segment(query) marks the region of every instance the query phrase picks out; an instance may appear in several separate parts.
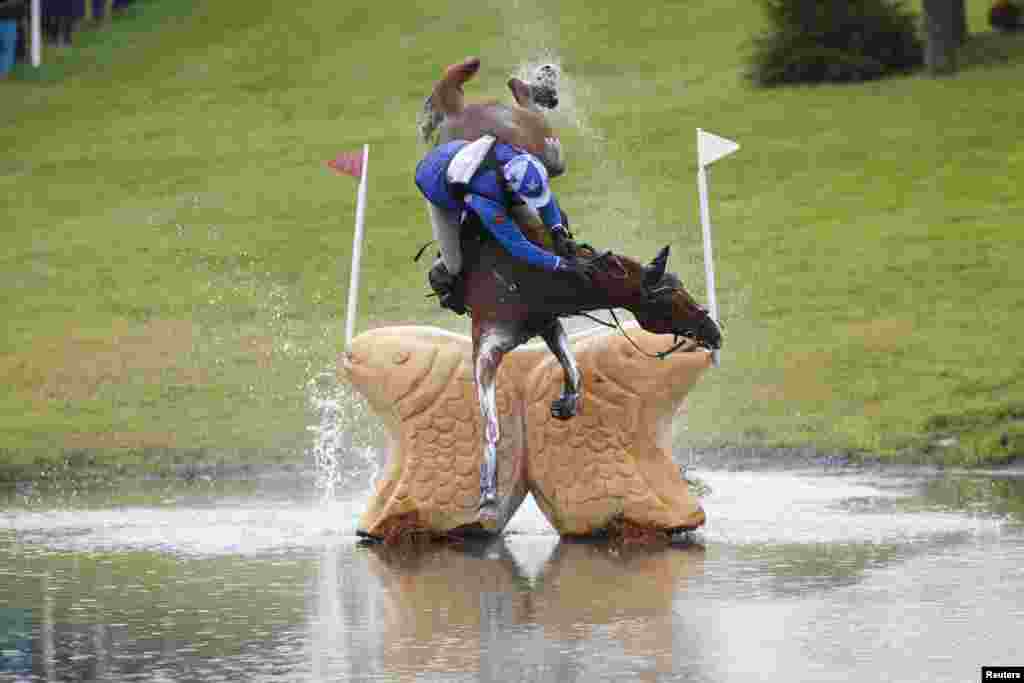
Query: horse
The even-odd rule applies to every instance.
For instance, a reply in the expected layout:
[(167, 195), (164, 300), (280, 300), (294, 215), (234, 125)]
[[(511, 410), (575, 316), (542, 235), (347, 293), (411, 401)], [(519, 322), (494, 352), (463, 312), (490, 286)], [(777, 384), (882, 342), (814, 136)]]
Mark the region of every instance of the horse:
[(543, 110), (557, 107), (557, 93), (552, 85), (532, 86), (515, 77), (507, 82), (516, 104), (510, 105), (494, 101), (466, 104), (462, 86), (475, 76), (480, 68), (480, 59), (470, 58), (448, 67), (425, 101), (420, 123), (420, 136), (422, 141), (433, 146), (457, 139), (473, 141), (488, 133), (501, 141), (528, 151), (542, 161), (552, 178), (566, 173), (566, 164), (558, 137), (544, 115)]
[[(576, 256), (598, 260), (605, 265), (586, 287), (574, 275), (541, 271), (509, 255), (470, 212), (462, 228), (463, 276), (459, 282), (472, 322), (474, 379), (484, 425), (484, 461), (481, 467), (481, 494), (479, 509), (482, 517), (496, 517), (497, 444), (500, 437), (495, 399), (495, 380), (503, 357), (518, 346), (539, 335), (562, 366), (564, 378), (562, 395), (552, 403), (551, 412), (556, 419), (569, 420), (578, 412), (581, 376), (559, 318), (601, 309), (623, 308), (632, 312), (645, 331), (685, 337), (713, 349), (720, 348), (721, 336), (717, 325), (695, 301), (675, 275), (666, 271), (670, 248), (666, 245), (648, 265), (610, 252), (599, 255), (590, 247), (582, 244)], [(481, 60), (473, 57), (448, 67), (425, 102), (420, 128), (422, 141), (435, 145), (455, 139), (475, 140), (486, 134), (526, 150), (540, 158), (553, 178), (565, 172), (566, 166), (559, 140), (542, 112), (557, 105), (557, 93), (552, 85), (533, 88), (515, 77), (507, 81), (517, 105), (511, 106), (496, 102), (466, 104), (462, 86), (478, 73)], [(509, 211), (528, 239), (550, 251), (551, 235), (534, 212), (513, 206)]]
[[(581, 375), (570, 348), (568, 338), (560, 318), (602, 309), (624, 308), (633, 314), (642, 328), (650, 332), (685, 338), (664, 354), (679, 349), (690, 339), (689, 351), (700, 345), (712, 350), (721, 348), (721, 333), (717, 324), (686, 290), (677, 276), (666, 270), (671, 247), (665, 246), (647, 265), (610, 251), (599, 254), (589, 245), (578, 245), (578, 255), (601, 265), (586, 283), (573, 274), (546, 272), (510, 255), (470, 212), (466, 219), (461, 236), (464, 262), (462, 285), (471, 318), (474, 379), (484, 427), (484, 460), (481, 466), (481, 495), (478, 508), (481, 519), (497, 517), (497, 445), (500, 438), (495, 395), (496, 374), (504, 356), (523, 343), (539, 335), (563, 368), (563, 393), (551, 404), (552, 417), (567, 421), (579, 412)], [(546, 247), (535, 226), (526, 227), (527, 237)]]

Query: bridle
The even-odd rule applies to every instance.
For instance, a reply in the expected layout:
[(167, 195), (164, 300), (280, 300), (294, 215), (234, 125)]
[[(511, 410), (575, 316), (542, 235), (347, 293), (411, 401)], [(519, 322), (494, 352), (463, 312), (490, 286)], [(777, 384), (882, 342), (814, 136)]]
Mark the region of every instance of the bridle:
[(608, 322), (595, 317), (586, 312), (582, 312), (578, 314), (604, 326), (613, 329), (617, 329), (638, 352), (649, 358), (663, 360), (669, 355), (690, 343), (690, 339), (683, 337), (674, 332), (674, 345), (663, 351), (652, 354), (641, 348), (628, 334), (623, 327), (614, 310), (609, 307), (608, 311), (614, 320), (614, 324)]
[[(579, 315), (608, 328), (617, 329), (638, 352), (649, 358), (663, 360), (669, 355), (687, 345), (691, 341), (686, 337), (681, 337), (679, 333), (674, 333), (673, 346), (663, 351), (652, 354), (641, 348), (628, 334), (623, 327), (613, 308), (607, 309), (613, 320), (614, 324), (593, 316), (586, 312), (580, 312)], [(681, 289), (664, 283), (664, 276), (655, 286), (649, 286), (645, 283), (641, 282), (642, 292), (647, 302), (652, 302), (666, 295), (670, 295), (682, 291)], [(622, 273), (621, 277), (611, 275), (617, 279), (625, 279), (629, 274), (617, 257), (608, 250), (594, 259), (597, 260), (604, 260), (610, 257), (618, 266)], [(706, 310), (698, 306), (705, 318), (709, 315)]]

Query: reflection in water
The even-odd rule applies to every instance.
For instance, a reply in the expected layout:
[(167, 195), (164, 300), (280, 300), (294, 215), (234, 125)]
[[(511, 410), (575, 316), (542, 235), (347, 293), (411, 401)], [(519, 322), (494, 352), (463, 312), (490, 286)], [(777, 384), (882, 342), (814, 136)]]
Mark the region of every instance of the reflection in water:
[(0, 509), (0, 681), (421, 681), (525, 681), (975, 680), (981, 664), (1024, 662), (1019, 635), (1024, 624), (1024, 546), (1021, 480), (1006, 476), (904, 477), (793, 472), (718, 472), (710, 472), (709, 524), (701, 543), (658, 550), (617, 549), (606, 544), (565, 542), (550, 534), (539, 512), (512, 521), (511, 533), (493, 541), (408, 549), (357, 546), (354, 523), (366, 500), (358, 497), (319, 504), (306, 488), (301, 495), (199, 497), (162, 490), (158, 504), (140, 502), (72, 508), (37, 497), (21, 508), (9, 503)]
[[(677, 641), (685, 635), (673, 631), (673, 596), (685, 587), (687, 579), (701, 574), (705, 549), (696, 545), (655, 550), (631, 549), (616, 550), (606, 544), (559, 542), (536, 577), (527, 576), (503, 539), (451, 547), (406, 548), (366, 547), (367, 569), (380, 581), (382, 606), (381, 643), (388, 650), (382, 657), (390, 671), (409, 681), (429, 672), (446, 681), (459, 672), (479, 672), (484, 680), (513, 680), (533, 670), (535, 680), (575, 680), (613, 651), (623, 660), (616, 670), (638, 676), (654, 671), (672, 671)], [(608, 643), (608, 647), (582, 657), (581, 652), (592, 650), (594, 640)], [(320, 591), (331, 592), (331, 585), (323, 585)]]
[(924, 500), (932, 506), (965, 511), (971, 511), (996, 516), (1006, 515), (1024, 524), (1024, 477), (998, 476), (964, 476), (962, 477), (936, 478), (926, 484), (923, 493)]

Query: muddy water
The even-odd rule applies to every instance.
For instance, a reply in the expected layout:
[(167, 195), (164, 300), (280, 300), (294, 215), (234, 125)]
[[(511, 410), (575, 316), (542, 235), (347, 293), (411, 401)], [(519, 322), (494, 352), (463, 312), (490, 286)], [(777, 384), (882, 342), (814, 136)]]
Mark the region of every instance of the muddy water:
[(690, 540), (656, 552), (559, 541), (530, 500), (504, 537), (489, 543), (403, 551), (359, 546), (353, 530), (365, 502), (366, 482), (352, 484), (324, 504), (307, 478), (278, 476), (254, 483), (147, 483), (51, 493), (23, 487), (5, 492), (0, 514), (0, 680), (35, 681), (625, 681), (979, 681), (981, 665), (1024, 663), (1024, 479), (1006, 475), (949, 475), (778, 468), (771, 470), (707, 470), (699, 473), (712, 489), (705, 501), (709, 526)]

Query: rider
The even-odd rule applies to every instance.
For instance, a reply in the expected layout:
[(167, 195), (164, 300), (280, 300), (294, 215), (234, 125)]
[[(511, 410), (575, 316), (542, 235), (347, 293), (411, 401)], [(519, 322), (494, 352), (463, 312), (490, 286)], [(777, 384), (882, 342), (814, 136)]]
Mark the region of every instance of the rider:
[[(570, 272), (587, 280), (593, 272), (592, 263), (572, 257), (571, 236), (563, 223), (563, 215), (549, 186), (547, 170), (538, 158), (514, 146), (497, 141), (490, 135), (475, 141), (455, 140), (432, 149), (417, 165), (415, 180), (417, 186), (428, 201), (435, 238), (439, 244), (441, 257), (430, 270), (429, 280), (442, 305), (460, 314), (465, 313), (464, 302), (458, 300), (456, 282), (462, 268), (460, 241), (461, 224), (468, 211), (474, 213), (485, 227), (512, 255), (549, 272)], [(552, 235), (558, 256), (527, 240), (513, 215), (520, 212), (523, 204), (537, 213)]]

